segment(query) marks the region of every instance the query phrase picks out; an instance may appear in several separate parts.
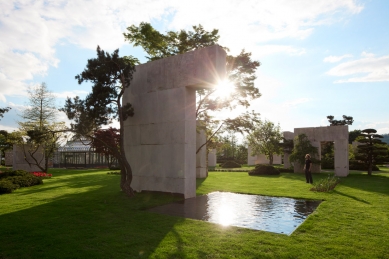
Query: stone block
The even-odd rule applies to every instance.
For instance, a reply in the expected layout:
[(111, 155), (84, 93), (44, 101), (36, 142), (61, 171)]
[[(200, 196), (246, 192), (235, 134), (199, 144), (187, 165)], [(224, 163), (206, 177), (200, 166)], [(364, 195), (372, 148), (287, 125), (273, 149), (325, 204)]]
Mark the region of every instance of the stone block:
[(196, 179), (196, 97), (195, 93), (196, 89), (209, 88), (214, 87), (225, 75), (226, 53), (221, 47), (217, 45), (151, 62), (137, 66), (130, 86), (123, 96), (123, 104), (129, 103), (133, 105), (135, 115), (124, 122), (125, 149), (129, 154), (127, 156), (134, 173), (132, 185), (135, 190), (159, 191), (184, 194), (185, 198), (195, 197)]
[[(36, 147), (29, 145), (25, 144), (27, 145), (13, 145), (13, 156), (12, 154), (13, 162), (12, 164), (13, 170), (24, 170), (30, 172), (39, 171), (43, 171), (36, 165), (37, 163), (42, 167), (44, 167), (45, 161), (44, 155), (42, 147)], [(32, 156), (31, 154), (33, 154), (33, 158)]]
[(217, 166), (217, 156), (216, 151), (215, 149), (211, 149), (210, 151), (209, 149), (208, 158), (208, 167), (213, 167), (213, 168)]

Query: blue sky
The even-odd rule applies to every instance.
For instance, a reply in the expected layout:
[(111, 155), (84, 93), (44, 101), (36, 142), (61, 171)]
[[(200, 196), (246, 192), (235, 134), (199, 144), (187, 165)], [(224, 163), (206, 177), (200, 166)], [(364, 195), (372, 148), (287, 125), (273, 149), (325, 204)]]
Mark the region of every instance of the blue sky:
[[(329, 125), (326, 115), (334, 115), (337, 120), (344, 115), (353, 116), (355, 121), (350, 129), (376, 128), (379, 133), (389, 133), (389, 29), (389, 0), (329, 0), (317, 1), (305, 0), (295, 1), (275, 0), (269, 1), (249, 0), (181, 1), (177, 0), (155, 1), (104, 1), (100, 0), (80, 1), (26, 1), (0, 1), (0, 107), (9, 106), (13, 109), (0, 120), (0, 128), (11, 131), (17, 129), (18, 115), (28, 100), (26, 93), (27, 87), (46, 82), (50, 90), (56, 94), (58, 107), (63, 107), (66, 96), (84, 95), (90, 91), (90, 84), (78, 85), (74, 77), (83, 71), (88, 59), (96, 57), (95, 50), (97, 45), (110, 52), (119, 47), (121, 55), (133, 55), (145, 63), (144, 54), (140, 48), (134, 48), (124, 41), (122, 34), (129, 25), (149, 22), (160, 31), (190, 29), (192, 25), (202, 24), (207, 30), (219, 29), (220, 44), (231, 48), (231, 54), (237, 54), (243, 48), (252, 53), (253, 58), (261, 62), (255, 84), (260, 90), (262, 97), (252, 102), (249, 109), (259, 112), (263, 118), (280, 124), (282, 130), (291, 131), (295, 128), (325, 126)], [(234, 116), (243, 110), (221, 114), (221, 117)], [(66, 120), (65, 115), (59, 115), (58, 120)]]

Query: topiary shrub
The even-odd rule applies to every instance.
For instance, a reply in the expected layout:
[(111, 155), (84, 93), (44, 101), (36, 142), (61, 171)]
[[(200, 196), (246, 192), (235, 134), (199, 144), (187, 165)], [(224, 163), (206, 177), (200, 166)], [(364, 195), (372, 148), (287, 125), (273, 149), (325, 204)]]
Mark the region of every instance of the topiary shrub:
[(250, 176), (257, 175), (279, 175), (280, 173), (280, 171), (272, 166), (271, 165), (257, 164), (254, 169), (248, 172), (248, 173)]
[(220, 166), (223, 168), (240, 168), (241, 166), (240, 164), (234, 161), (228, 161), (224, 163)]

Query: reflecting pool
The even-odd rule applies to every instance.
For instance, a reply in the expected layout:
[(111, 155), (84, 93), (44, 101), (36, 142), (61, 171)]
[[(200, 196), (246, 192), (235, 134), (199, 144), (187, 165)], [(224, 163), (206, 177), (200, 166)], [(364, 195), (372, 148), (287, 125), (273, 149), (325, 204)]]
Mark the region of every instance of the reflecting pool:
[(181, 201), (149, 209), (152, 212), (174, 216), (189, 218), (220, 224), (226, 226), (234, 226), (253, 229), (285, 234), (290, 234), (317, 208), (321, 201), (274, 197), (223, 192), (214, 192), (206, 195), (188, 199)]

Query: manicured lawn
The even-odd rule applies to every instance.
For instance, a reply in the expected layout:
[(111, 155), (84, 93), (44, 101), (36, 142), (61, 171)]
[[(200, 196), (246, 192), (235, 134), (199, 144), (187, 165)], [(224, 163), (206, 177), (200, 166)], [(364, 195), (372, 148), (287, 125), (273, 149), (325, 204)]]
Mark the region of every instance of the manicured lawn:
[[(234, 227), (227, 227), (205, 222), (150, 213), (144, 209), (178, 199), (170, 195), (143, 193), (138, 194), (133, 198), (128, 198), (119, 190), (119, 175), (107, 175), (106, 170), (51, 170), (53, 178), (44, 180), (43, 185), (20, 189), (11, 194), (0, 195), (0, 258), (189, 258), (389, 258), (389, 170), (385, 168), (380, 172), (370, 177), (360, 172), (352, 172), (347, 178), (343, 178), (332, 193), (312, 193), (302, 174), (283, 173), (279, 176), (250, 176), (246, 173), (209, 172), (209, 178), (197, 180), (197, 194), (201, 195), (214, 191), (222, 191), (299, 198), (324, 200), (315, 212), (290, 236)], [(327, 176), (327, 173), (313, 174), (314, 181)]]

